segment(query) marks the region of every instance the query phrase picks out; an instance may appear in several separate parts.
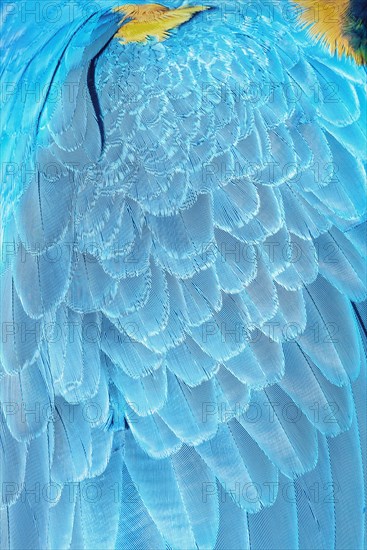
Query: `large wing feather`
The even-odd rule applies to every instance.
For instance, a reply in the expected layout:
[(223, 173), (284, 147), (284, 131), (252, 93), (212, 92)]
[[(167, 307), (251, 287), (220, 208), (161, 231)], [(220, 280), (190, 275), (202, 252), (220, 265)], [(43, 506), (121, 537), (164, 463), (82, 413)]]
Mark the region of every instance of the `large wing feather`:
[[(4, 82), (11, 82), (2, 115), (3, 179), (1, 393), (1, 546), (12, 548), (241, 548), (362, 548), (364, 493), (362, 448), (365, 432), (363, 382), (366, 346), (363, 330), (363, 309), (349, 303), (366, 300), (364, 249), (366, 209), (364, 71), (348, 59), (337, 60), (287, 19), (289, 1), (273, 2), (267, 15), (263, 1), (250, 4), (259, 11), (254, 18), (243, 1), (227, 9), (216, 0), (203, 4), (215, 8), (194, 16), (162, 42), (120, 44), (114, 37), (122, 20), (114, 2), (90, 6), (83, 0), (70, 3), (57, 1), (58, 17), (50, 23), (38, 3), (22, 2), (4, 6), (2, 40), (7, 49), (1, 67)], [(23, 13), (33, 7), (40, 11), (35, 25)], [(40, 85), (37, 101), (23, 90)], [(44, 497), (43, 488), (55, 490), (54, 498)], [(28, 492), (40, 490), (39, 501)]]

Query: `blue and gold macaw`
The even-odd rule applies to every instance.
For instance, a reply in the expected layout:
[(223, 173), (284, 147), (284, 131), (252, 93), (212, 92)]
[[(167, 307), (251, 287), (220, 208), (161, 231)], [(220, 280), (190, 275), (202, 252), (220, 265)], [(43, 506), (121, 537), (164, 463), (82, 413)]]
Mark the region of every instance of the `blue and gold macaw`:
[(363, 549), (364, 542), (365, 492), (366, 258), (366, 4), (355, 0), (203, 1), (202, 6), (166, 0), (166, 5), (56, 0), (2, 3), (2, 215), (0, 427), (1, 549), (245, 550)]

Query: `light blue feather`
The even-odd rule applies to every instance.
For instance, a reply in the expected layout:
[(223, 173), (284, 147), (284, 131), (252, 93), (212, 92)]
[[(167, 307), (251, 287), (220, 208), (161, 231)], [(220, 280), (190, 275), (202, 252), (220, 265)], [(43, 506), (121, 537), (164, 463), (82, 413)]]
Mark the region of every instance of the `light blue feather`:
[[(113, 38), (124, 14), (111, 11), (119, 3), (56, 0), (52, 7), (24, 1), (3, 6), (1, 29), (3, 51), (0, 70), (5, 87), (2, 122), (3, 197), (1, 291), (1, 481), (16, 483), (1, 501), (1, 547), (20, 548), (227, 549), (361, 548), (363, 544), (364, 486), (362, 450), (365, 436), (364, 408), (365, 308), (349, 302), (365, 300), (365, 71), (349, 58), (333, 56), (298, 25), (292, 1), (224, 4), (214, 0), (203, 0), (208, 9), (172, 31), (166, 40), (123, 44)], [(25, 490), (37, 484), (58, 486), (55, 500), (35, 500)], [(46, 414), (22, 418), (22, 408), (39, 404)], [(339, 499), (324, 502), (332, 482), (340, 485)], [(96, 502), (85, 495), (90, 486), (102, 492)], [(167, 9), (180, 7), (180, 0), (167, 0)]]

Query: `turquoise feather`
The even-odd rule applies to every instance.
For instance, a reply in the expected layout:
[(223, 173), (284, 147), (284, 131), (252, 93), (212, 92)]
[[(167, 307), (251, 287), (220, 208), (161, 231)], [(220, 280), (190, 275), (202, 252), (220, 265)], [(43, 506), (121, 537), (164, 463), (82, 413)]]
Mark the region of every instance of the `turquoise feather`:
[[(203, 1), (211, 9), (196, 15), (161, 42), (120, 44), (114, 37), (123, 16), (112, 10), (118, 3), (56, 0), (54, 20), (41, 2), (21, 2), (3, 5), (1, 74), (7, 92), (2, 97), (1, 141), (3, 164), (2, 266), (1, 270), (0, 421), (0, 546), (6, 548), (104, 548), (182, 550), (362, 548), (364, 535), (365, 471), (366, 266), (366, 118), (365, 70), (346, 58), (336, 59), (289, 18), (292, 1), (262, 3)], [(43, 497), (42, 489), (54, 487), (54, 500)], [(180, 7), (179, 0), (167, 0), (169, 9)], [(41, 490), (39, 500), (28, 491)]]

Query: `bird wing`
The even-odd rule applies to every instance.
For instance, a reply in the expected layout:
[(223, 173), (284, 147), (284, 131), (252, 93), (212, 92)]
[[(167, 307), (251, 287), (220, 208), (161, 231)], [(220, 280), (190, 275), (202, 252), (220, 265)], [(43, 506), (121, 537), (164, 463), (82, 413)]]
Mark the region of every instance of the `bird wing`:
[(7, 87), (2, 120), (4, 172), (1, 374), (1, 425), (2, 547), (21, 548), (361, 548), (363, 537), (363, 380), (365, 353), (361, 324), (363, 309), (351, 304), (366, 300), (365, 273), (365, 73), (348, 59), (336, 60), (289, 20), (289, 3), (276, 1), (265, 9), (262, 2), (225, 6), (213, 0), (213, 9), (181, 26), (175, 35), (161, 43), (121, 45), (115, 38), (122, 14), (79, 0), (71, 16), (68, 2), (55, 3), (57, 15), (42, 11), (40, 3), (16, 3), (4, 13), (3, 42), (8, 47), (1, 70)]

